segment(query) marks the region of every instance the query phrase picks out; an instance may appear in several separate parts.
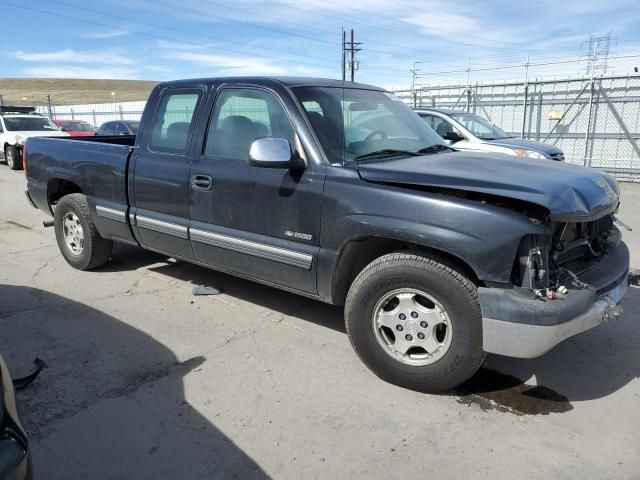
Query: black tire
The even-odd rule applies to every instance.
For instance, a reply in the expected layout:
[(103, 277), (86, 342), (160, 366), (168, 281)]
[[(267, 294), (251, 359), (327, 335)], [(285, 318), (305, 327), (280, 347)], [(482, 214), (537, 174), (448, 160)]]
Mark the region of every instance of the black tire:
[(5, 159), (10, 169), (15, 170), (21, 170), (23, 167), (22, 158), (20, 152), (16, 147), (8, 145), (5, 149), (4, 156), (5, 154)]
[[(113, 242), (100, 236), (91, 217), (86, 198), (83, 194), (76, 193), (67, 195), (58, 201), (55, 209), (54, 224), (56, 239), (60, 250), (66, 261), (73, 267), (79, 270), (90, 270), (101, 266), (109, 261), (113, 247)], [(63, 223), (68, 214), (75, 214), (82, 228), (84, 242), (80, 251), (74, 252), (66, 242)]]
[[(395, 253), (380, 257), (368, 265), (356, 278), (350, 288), (345, 305), (345, 319), (347, 332), (355, 351), (368, 368), (381, 379), (402, 387), (427, 393), (437, 393), (450, 390), (469, 379), (481, 365), (485, 356), (482, 346), (482, 328), (481, 313), (475, 284), (452, 267), (428, 257), (417, 254)], [(386, 351), (378, 339), (374, 325), (374, 310), (379, 301), (392, 291), (405, 288), (419, 290), (426, 293), (441, 304), (448, 314), (452, 327), (450, 346), (439, 360), (427, 365), (407, 365)]]

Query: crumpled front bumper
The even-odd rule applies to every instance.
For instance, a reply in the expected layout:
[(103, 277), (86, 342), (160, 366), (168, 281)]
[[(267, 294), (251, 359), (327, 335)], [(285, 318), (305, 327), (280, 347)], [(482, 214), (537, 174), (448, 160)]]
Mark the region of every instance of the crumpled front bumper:
[(590, 329), (608, 320), (618, 318), (622, 310), (618, 305), (625, 293), (628, 285), (629, 253), (625, 244), (621, 243), (606, 254), (597, 265), (579, 278), (588, 285), (585, 289), (575, 285), (567, 286), (569, 293), (554, 300), (534, 299), (530, 291), (522, 289), (503, 289), (482, 287), (478, 289), (483, 317), (483, 347), (486, 352), (521, 358), (534, 358), (545, 353), (564, 340), (570, 337)]

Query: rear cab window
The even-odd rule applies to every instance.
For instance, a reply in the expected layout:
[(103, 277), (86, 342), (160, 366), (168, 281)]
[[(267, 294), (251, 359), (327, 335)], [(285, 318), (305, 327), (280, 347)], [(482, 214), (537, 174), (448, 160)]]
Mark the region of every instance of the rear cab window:
[(203, 94), (202, 89), (192, 88), (172, 88), (163, 92), (151, 124), (151, 135), (149, 143), (149, 147), (151, 151), (179, 154), (185, 154), (188, 150), (191, 137), (194, 127), (195, 116)]

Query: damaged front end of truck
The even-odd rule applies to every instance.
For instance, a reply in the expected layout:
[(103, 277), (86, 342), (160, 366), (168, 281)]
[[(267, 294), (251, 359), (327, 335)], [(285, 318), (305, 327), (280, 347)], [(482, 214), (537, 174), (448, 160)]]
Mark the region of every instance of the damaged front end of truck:
[(484, 349), (489, 352), (524, 358), (532, 358), (543, 354), (564, 339), (587, 330), (605, 321), (619, 318), (623, 309), (618, 304), (626, 291), (629, 266), (629, 252), (621, 237), (614, 213), (609, 213), (590, 221), (548, 221), (549, 235), (530, 234), (522, 239), (513, 267), (511, 278), (512, 289), (478, 288), (483, 315)]
[[(596, 170), (544, 161), (537, 169), (503, 156), (453, 152), (427, 158), (416, 157), (384, 164), (359, 166), (359, 174), (366, 180), (428, 192), (443, 198), (470, 201), (476, 205), (485, 205), (492, 215), (481, 222), (466, 221), (460, 228), (486, 239), (467, 255), (480, 270), (488, 265), (510, 268), (512, 272), (504, 271), (504, 282), (481, 282), (478, 291), (483, 320), (483, 347), (486, 352), (524, 358), (532, 358), (543, 354), (568, 337), (587, 330), (607, 320), (618, 318), (623, 310), (618, 304), (626, 291), (629, 268), (629, 252), (621, 237), (615, 215), (619, 206), (619, 190), (616, 180)], [(515, 239), (506, 212), (516, 212), (530, 227), (530, 232)], [(514, 252), (510, 265), (501, 261)]]

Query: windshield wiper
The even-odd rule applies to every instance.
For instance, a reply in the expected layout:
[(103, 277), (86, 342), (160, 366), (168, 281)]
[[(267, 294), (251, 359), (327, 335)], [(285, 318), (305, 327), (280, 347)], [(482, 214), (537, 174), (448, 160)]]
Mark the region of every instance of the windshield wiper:
[(427, 147), (423, 148), (417, 151), (417, 154), (421, 154), (430, 153), (446, 150), (456, 151), (455, 150), (455, 149), (449, 146), (442, 144), (437, 144)]
[(389, 156), (397, 155), (418, 156), (421, 154), (416, 152), (406, 150), (392, 149), (382, 149), (357, 156), (351, 161), (355, 161), (373, 158)]

